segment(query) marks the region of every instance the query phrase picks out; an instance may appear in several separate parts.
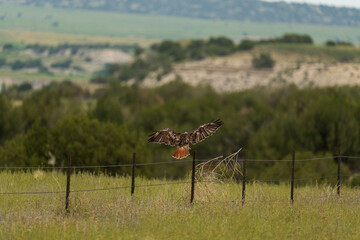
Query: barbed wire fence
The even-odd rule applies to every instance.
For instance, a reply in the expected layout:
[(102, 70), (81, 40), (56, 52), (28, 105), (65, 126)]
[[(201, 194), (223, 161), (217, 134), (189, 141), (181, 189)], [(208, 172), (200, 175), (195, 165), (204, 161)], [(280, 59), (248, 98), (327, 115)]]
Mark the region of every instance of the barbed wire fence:
[[(292, 159), (250, 159), (246, 157), (246, 151), (244, 151), (243, 157), (239, 159), (239, 154), (242, 149), (241, 147), (238, 151), (224, 158), (221, 156), (211, 159), (196, 159), (196, 152), (193, 152), (193, 159), (147, 163), (136, 163), (136, 153), (133, 153), (133, 160), (132, 164), (98, 165), (71, 166), (71, 157), (69, 154), (67, 166), (37, 167), (30, 166), (26, 167), (16, 166), (4, 167), (0, 167), (0, 170), (17, 170), (15, 169), (30, 170), (38, 169), (45, 170), (53, 170), (66, 169), (66, 190), (60, 191), (38, 191), (16, 192), (0, 192), (0, 195), (30, 195), (53, 194), (65, 194), (65, 208), (67, 212), (69, 208), (69, 201), (70, 193), (92, 192), (118, 190), (123, 189), (130, 189), (131, 196), (133, 196), (136, 188), (156, 187), (170, 185), (178, 185), (191, 184), (190, 197), (190, 204), (194, 204), (195, 192), (195, 187), (196, 183), (219, 183), (223, 184), (233, 182), (242, 183), (242, 191), (241, 200), (238, 199), (230, 201), (221, 201), (209, 202), (209, 204), (213, 203), (242, 204), (254, 202), (260, 202), (264, 203), (271, 202), (288, 202), (289, 199), (257, 200), (246, 199), (246, 185), (250, 183), (281, 183), (286, 182), (290, 183), (290, 202), (294, 204), (294, 188), (295, 182), (305, 182), (311, 180), (336, 179), (336, 191), (338, 196), (340, 196), (341, 190), (341, 179), (345, 177), (350, 177), (350, 175), (341, 175), (341, 163), (343, 158), (352, 159), (360, 159), (360, 157), (354, 156), (345, 156), (340, 154), (336, 156), (330, 157), (295, 159), (295, 150), (292, 154)], [(121, 167), (132, 167), (131, 178), (131, 185), (127, 186), (87, 189), (79, 189), (71, 190), (71, 169), (117, 168)], [(188, 163), (192, 162), (191, 180), (178, 182), (177, 181), (164, 183), (140, 185), (135, 185), (135, 171), (137, 167), (144, 166), (148, 166), (174, 164)], [(255, 179), (251, 180), (247, 179), (247, 162), (292, 162), (291, 179)], [(301, 162), (327, 160), (334, 160), (337, 159), (337, 174), (328, 176), (300, 178), (295, 178), (295, 162)], [(222, 163), (225, 169), (233, 168), (230, 178), (225, 180), (217, 178), (213, 179), (203, 179), (204, 166), (212, 166), (212, 174), (215, 170), (220, 168)], [(308, 202), (317, 200), (313, 198), (298, 198), (296, 202)], [(236, 178), (236, 173), (241, 171), (242, 179)], [(219, 171), (224, 175), (224, 169)], [(359, 199), (353, 202), (360, 202), (360, 195)], [(204, 202), (199, 202), (199, 204), (204, 204)]]

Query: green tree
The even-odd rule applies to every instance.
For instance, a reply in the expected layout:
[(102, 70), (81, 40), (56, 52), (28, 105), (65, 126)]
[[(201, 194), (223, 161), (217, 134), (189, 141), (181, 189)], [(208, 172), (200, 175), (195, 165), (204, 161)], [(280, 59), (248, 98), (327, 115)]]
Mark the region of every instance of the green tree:
[(24, 144), (23, 137), (20, 135), (16, 136), (10, 140), (6, 141), (2, 147), (0, 147), (0, 165), (3, 167), (8, 167), (12, 166), (21, 167), (31, 166), (31, 162), (26, 153), (26, 150)]
[(327, 91), (326, 95), (323, 93), (315, 99), (311, 99), (308, 106), (304, 111), (300, 118), (303, 134), (303, 144), (307, 149), (311, 149), (315, 152), (332, 152), (336, 155), (340, 148), (344, 152), (355, 152), (360, 141), (359, 132), (359, 123), (354, 116), (355, 109), (349, 104), (347, 99), (342, 95), (340, 95), (336, 92)]
[(107, 122), (105, 121), (113, 122), (121, 124), (124, 121), (123, 116), (122, 109), (122, 105), (119, 98), (113, 97), (102, 97), (98, 99), (96, 106), (93, 112), (93, 116), (101, 121)]
[[(72, 158), (73, 164), (78, 166), (85, 165), (105, 165), (130, 164), (132, 160), (132, 153), (136, 151), (140, 163), (151, 162), (152, 158), (149, 150), (145, 148), (145, 141), (142, 141), (138, 138), (136, 133), (131, 132), (124, 126), (120, 126), (110, 123), (101, 123), (96, 120), (91, 120), (85, 117), (77, 117), (70, 117), (60, 121), (50, 132), (50, 147), (51, 151), (56, 158), (56, 165), (64, 165), (69, 154)], [(106, 170), (106, 171), (120, 174), (129, 173), (130, 169), (126, 167), (112, 168)], [(145, 175), (151, 173), (151, 168), (144, 168), (138, 171)]]
[(169, 40), (164, 40), (166, 41), (161, 42), (158, 48), (158, 52), (162, 54), (165, 54), (169, 56), (176, 62), (184, 60), (186, 56), (184, 49), (182, 47), (178, 42), (174, 42)]
[(210, 38), (206, 46), (206, 52), (208, 55), (215, 56), (225, 56), (234, 52), (235, 50), (235, 46), (234, 42), (230, 39), (225, 37), (219, 37), (217, 38)]
[(59, 84), (53, 84), (44, 89), (36, 92), (29, 97), (24, 100), (20, 110), (22, 119), (21, 128), (26, 132), (34, 123), (38, 118), (47, 127), (51, 127), (55, 125), (57, 121), (63, 117), (71, 115), (75, 115), (84, 114), (84, 106), (82, 105), (81, 98), (86, 96), (81, 89), (81, 88), (69, 82), (65, 81)]
[(10, 116), (11, 112), (11, 108), (10, 104), (3, 95), (0, 94), (0, 144), (8, 137), (9, 137), (11, 130), (11, 122)]
[(40, 166), (46, 164), (48, 159), (49, 159), (49, 150), (50, 152), (49, 146), (48, 133), (47, 129), (43, 126), (40, 120), (38, 118), (29, 130), (26, 135), (24, 139), (24, 144), (26, 153), (29, 158), (32, 159), (31, 164), (31, 165), (36, 166)]

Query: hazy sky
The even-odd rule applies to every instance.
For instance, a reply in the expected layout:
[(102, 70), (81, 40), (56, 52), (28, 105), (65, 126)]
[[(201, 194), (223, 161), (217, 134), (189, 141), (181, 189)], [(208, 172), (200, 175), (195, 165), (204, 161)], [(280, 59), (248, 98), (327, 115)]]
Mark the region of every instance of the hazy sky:
[[(285, 0), (285, 2), (307, 3), (318, 4), (330, 5), (341, 6), (355, 7), (360, 8), (360, 0)], [(268, 1), (273, 2), (278, 1), (280, 0), (262, 0), (264, 1)]]

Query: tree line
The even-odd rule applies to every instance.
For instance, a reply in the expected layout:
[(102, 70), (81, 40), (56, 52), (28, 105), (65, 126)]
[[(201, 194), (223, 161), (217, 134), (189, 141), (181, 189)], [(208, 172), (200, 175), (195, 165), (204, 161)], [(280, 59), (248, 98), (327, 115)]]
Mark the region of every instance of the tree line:
[[(248, 158), (263, 159), (289, 159), (293, 150), (297, 150), (297, 158), (307, 158), (337, 155), (340, 150), (343, 155), (359, 155), (360, 151), (360, 87), (335, 87), (307, 89), (298, 89), (295, 85), (277, 89), (257, 88), (241, 92), (225, 93), (218, 93), (208, 86), (192, 87), (180, 81), (176, 81), (154, 89), (127, 86), (114, 82), (92, 94), (69, 82), (54, 83), (41, 90), (15, 93), (16, 89), (5, 89), (0, 96), (0, 166), (48, 166), (49, 159), (56, 158), (56, 166), (64, 165), (70, 153), (75, 165), (131, 164), (132, 151), (137, 153), (139, 162), (154, 162), (171, 160), (172, 148), (155, 144), (147, 144), (147, 137), (152, 131), (168, 127), (178, 131), (192, 131), (201, 124), (220, 118), (225, 123), (216, 134), (205, 141), (191, 148), (197, 151), (198, 158), (205, 159), (232, 153), (241, 147), (247, 148)], [(284, 162), (266, 162), (262, 163), (251, 163), (248, 170), (251, 178), (272, 178), (287, 177), (291, 166)], [(297, 177), (308, 177), (312, 175), (327, 176), (336, 172), (336, 162), (331, 160), (297, 164)], [(167, 166), (145, 167), (138, 170), (145, 176), (178, 178), (186, 174), (186, 167), (174, 164)], [(353, 159), (343, 159), (343, 174), (360, 172), (360, 162)], [(109, 170), (107, 172), (126, 174), (131, 169)], [(14, 106), (14, 101), (23, 103)]]
[[(272, 43), (299, 44), (313, 44), (313, 39), (308, 35), (295, 34), (289, 33), (277, 38), (256, 41), (245, 39), (238, 43), (227, 37), (212, 37), (206, 40), (202, 39), (192, 40), (186, 42), (167, 40), (152, 45), (149, 49), (137, 48), (135, 51), (134, 61), (128, 64), (110, 64), (99, 74), (92, 79), (92, 82), (101, 83), (106, 83), (114, 80), (122, 82), (133, 79), (140, 82), (152, 72), (156, 72), (158, 80), (171, 71), (174, 64), (185, 61), (195, 61), (204, 59), (208, 57), (225, 56), (232, 54), (238, 51), (248, 51), (253, 49), (256, 45)], [(273, 67), (275, 63), (269, 54), (264, 53), (254, 57), (253, 64), (255, 68), (269, 68)]]

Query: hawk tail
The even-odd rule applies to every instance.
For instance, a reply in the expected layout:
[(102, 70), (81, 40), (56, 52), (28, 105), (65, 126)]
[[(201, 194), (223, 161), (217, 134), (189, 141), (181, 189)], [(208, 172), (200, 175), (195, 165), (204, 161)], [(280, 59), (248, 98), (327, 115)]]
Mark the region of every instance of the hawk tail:
[(190, 150), (189, 145), (184, 145), (186, 146), (179, 147), (179, 145), (172, 156), (177, 159), (182, 159), (190, 155), (190, 151), (188, 150)]

